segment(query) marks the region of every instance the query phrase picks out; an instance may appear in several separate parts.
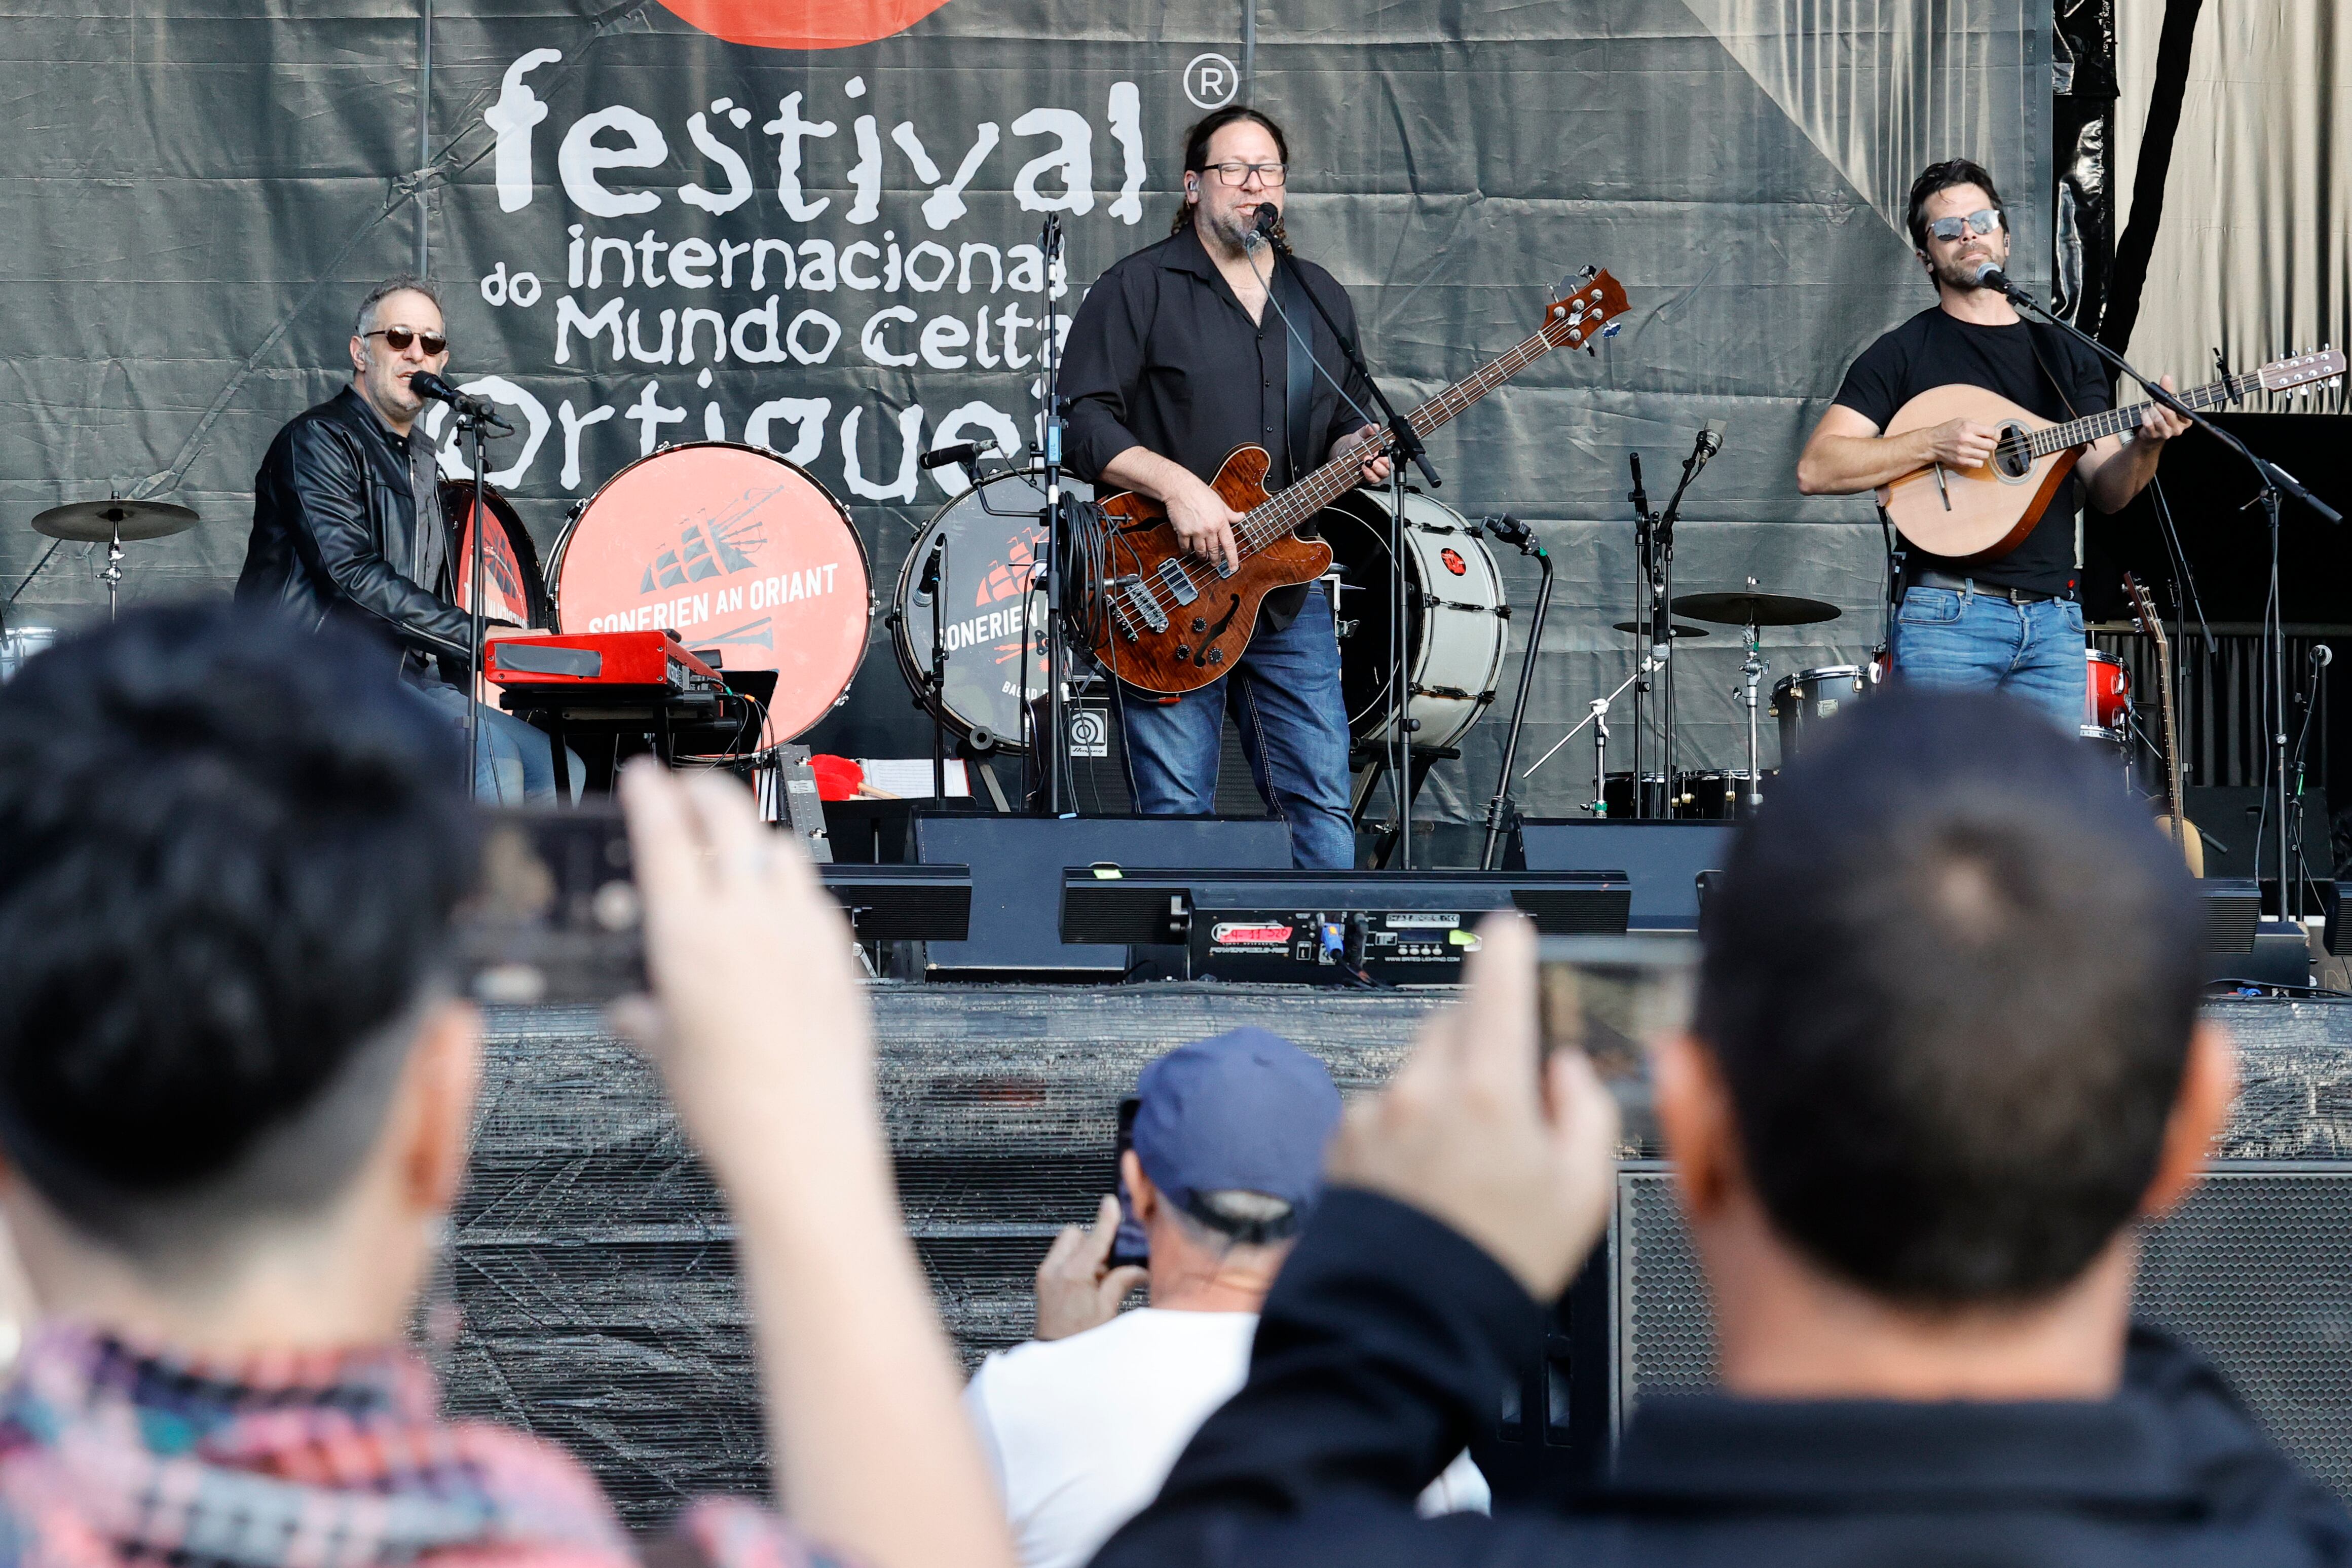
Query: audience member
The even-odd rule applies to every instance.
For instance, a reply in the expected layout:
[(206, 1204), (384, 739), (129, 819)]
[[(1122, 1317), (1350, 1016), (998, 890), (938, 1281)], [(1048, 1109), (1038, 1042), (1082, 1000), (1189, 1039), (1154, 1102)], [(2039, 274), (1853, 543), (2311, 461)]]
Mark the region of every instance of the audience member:
[(1205, 1423), (1150, 1508), (1105, 1547), (1097, 1564), (1707, 1563), (2300, 1564), (2352, 1560), (2352, 1519), (2273, 1447), (2207, 1363), (2161, 1333), (2127, 1325), (2140, 1221), (2166, 1213), (2193, 1184), (2234, 1093), (2231, 1047), (2197, 1012), (2201, 913), (2177, 853), (2091, 752), (2007, 697), (1895, 691), (1859, 706), (1783, 773), (1708, 901), (1696, 1023), (1654, 1052), (1652, 1092), (1714, 1309), (1723, 1392), (1641, 1403), (1605, 1479), (1566, 1511), (1416, 1522), (1409, 1500), (1491, 1410), (1502, 1367), (1601, 1232), (1611, 1199), (1614, 1104), (1580, 1054), (1540, 1055), (1534, 1013), (1534, 942), (1517, 920), (1489, 924), (1465, 1005), (1433, 1025), (1385, 1094), (1352, 1110), (1334, 1144), (1328, 1193), (1265, 1305), (1247, 1386)]
[[(1149, 1065), (1139, 1077), (1131, 1148), (1120, 1156), (1121, 1180), (1148, 1245), (1148, 1267), (1107, 1265), (1120, 1216), (1117, 1199), (1103, 1198), (1093, 1230), (1066, 1227), (1038, 1270), (1036, 1340), (986, 1361), (967, 1388), (966, 1403), (997, 1473), (1024, 1568), (1075, 1568), (1153, 1496), (1180, 1451), (1205, 1417), (1243, 1384), (1260, 1306), (1321, 1186), (1324, 1151), (1340, 1113), (1339, 1097), (1321, 1062), (1265, 1029), (1244, 1028), (1180, 1047)], [(1424, 1510), (1486, 1506), (1486, 1484), (1465, 1454), (1429, 1487)], [(1148, 1279), (1150, 1306), (1120, 1314), (1119, 1303)]]
[[(448, 725), (400, 692), (380, 651), (331, 625), (314, 637), (271, 618), (187, 606), (137, 613), (35, 658), (0, 694), (0, 1199), (45, 1316), (0, 1397), (0, 1554), (14, 1563), (231, 1568), (369, 1568), (397, 1563), (622, 1568), (638, 1554), (586, 1473), (557, 1448), (500, 1426), (442, 1421), (433, 1378), (404, 1346), (404, 1329), (463, 1173), (481, 1054), (478, 1016), (451, 991), (449, 920), (473, 873), (472, 824)], [(808, 1535), (877, 1568), (1011, 1562), (982, 1461), (956, 1405), (953, 1365), (896, 1208), (872, 1077), (870, 1037), (839, 913), (729, 781), (635, 773), (625, 781), (657, 1003), (636, 1005), (683, 1122), (729, 1196), (761, 1353), (782, 1501)], [(830, 1562), (771, 1515), (738, 1501), (689, 1509), (664, 1561), (781, 1568)]]

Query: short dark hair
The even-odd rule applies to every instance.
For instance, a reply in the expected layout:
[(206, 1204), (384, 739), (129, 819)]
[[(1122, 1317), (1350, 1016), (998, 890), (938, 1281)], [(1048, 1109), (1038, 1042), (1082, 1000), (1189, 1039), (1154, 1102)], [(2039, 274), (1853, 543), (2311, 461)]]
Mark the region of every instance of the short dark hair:
[(2005, 206), (1990, 174), (1979, 164), (1964, 157), (1934, 163), (1922, 171), (1911, 186), (1906, 210), (1907, 227), (1916, 249), (1927, 250), (1927, 222), (1925, 206), (1929, 198), (1940, 191), (1962, 185), (1975, 185), (1984, 190), (1993, 207), (2003, 212), (2002, 222), (2006, 226)]
[(2201, 910), (2179, 855), (2083, 742), (2006, 695), (1908, 692), (1899, 688), (1850, 709), (1780, 776), (1706, 902), (1696, 1032), (1720, 1066), (1732, 1100), (1747, 1172), (1775, 1229), (1821, 1266), (1879, 1297), (1926, 1308), (2030, 1302), (2074, 1280), (2134, 1215), (2155, 1173), (2200, 993)]
[[(1186, 131), (1181, 173), (1205, 174), (1210, 143), (1217, 132), (1233, 124), (1245, 122), (1260, 125), (1271, 136), (1285, 164), (1290, 158), (1286, 133), (1277, 122), (1262, 110), (1243, 104), (1231, 104), (1209, 112)], [(1185, 201), (1181, 192), (1171, 223), (1171, 235), (1181, 232), (1193, 223), (1194, 204)], [(1284, 223), (1278, 219), (1271, 235), (1276, 244), (1286, 249), (1288, 243)]]
[(139, 610), (34, 658), (0, 691), (0, 1147), (69, 1224), (135, 1258), (174, 1258), (242, 1221), (314, 1209), (341, 1192), (381, 1125), (413, 1015), (445, 964), (450, 912), (472, 879), (474, 831), (453, 727), (400, 687), (390, 650), (331, 625), (314, 635), (274, 617), (222, 605)]
[(416, 275), (404, 272), (385, 279), (373, 286), (360, 303), (354, 317), (353, 336), (364, 337), (373, 329), (375, 310), (383, 299), (399, 292), (415, 292), (431, 301), (437, 311), (446, 312), (437, 286), (435, 282)]

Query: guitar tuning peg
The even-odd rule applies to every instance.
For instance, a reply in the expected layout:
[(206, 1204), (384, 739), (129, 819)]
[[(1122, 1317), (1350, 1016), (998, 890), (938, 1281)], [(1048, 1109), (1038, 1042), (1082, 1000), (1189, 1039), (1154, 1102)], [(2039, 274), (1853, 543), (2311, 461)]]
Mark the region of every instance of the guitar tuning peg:
[(1600, 269), (1597, 265), (1588, 264), (1576, 275), (1580, 277), (1589, 279), (1598, 277)]
[(1585, 346), (1585, 350), (1589, 355), (1597, 357), (1597, 347), (1589, 342)]

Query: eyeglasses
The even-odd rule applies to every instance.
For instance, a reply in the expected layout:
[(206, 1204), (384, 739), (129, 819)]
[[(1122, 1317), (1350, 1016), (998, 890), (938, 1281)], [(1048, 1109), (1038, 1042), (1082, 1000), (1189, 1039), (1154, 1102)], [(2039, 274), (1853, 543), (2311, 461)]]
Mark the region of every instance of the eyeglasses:
[(1935, 238), (1948, 242), (1959, 240), (1967, 231), (1981, 236), (1989, 234), (2003, 224), (2002, 213), (1998, 209), (1990, 207), (1978, 210), (1964, 216), (1953, 216), (1937, 219), (1927, 225), (1927, 232)]
[(1229, 187), (1244, 185), (1252, 174), (1256, 174), (1263, 185), (1271, 188), (1283, 187), (1286, 178), (1286, 165), (1281, 163), (1245, 163), (1238, 161), (1206, 165), (1216, 172), (1222, 184)]
[(436, 333), (417, 333), (407, 328), (391, 328), (373, 331), (362, 335), (365, 337), (382, 336), (390, 349), (395, 353), (405, 352), (413, 342), (420, 342), (427, 356), (437, 356), (447, 350), (448, 341), (445, 335)]

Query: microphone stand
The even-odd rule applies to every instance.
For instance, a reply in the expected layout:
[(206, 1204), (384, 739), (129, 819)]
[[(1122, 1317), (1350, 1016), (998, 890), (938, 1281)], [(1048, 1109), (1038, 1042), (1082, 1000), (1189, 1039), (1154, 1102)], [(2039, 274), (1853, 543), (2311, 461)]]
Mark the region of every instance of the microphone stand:
[(931, 604), (931, 666), (929, 679), (933, 733), (932, 749), (934, 799), (943, 806), (947, 796), (945, 779), (945, 753), (944, 694), (945, 656), (942, 616), (942, 604), (947, 585), (946, 561), (949, 541), (944, 528), (938, 534), (926, 564), (923, 581), (929, 584)]
[[(1356, 346), (1280, 247), (1274, 247), (1267, 236), (1276, 268), (1287, 264), (1310, 304), (1332, 333), (1349, 366), (1362, 378), (1376, 405), (1386, 416), (1391, 453), (1390, 539), (1392, 574), (1391, 616), (1391, 678), (1396, 696), (1396, 719), (1390, 741), (1391, 766), (1398, 801), (1398, 869), (1412, 868), (1412, 737), (1420, 726), (1411, 716), (1410, 641), (1406, 622), (1408, 605), (1405, 577), (1404, 533), (1406, 530), (1404, 459), (1411, 459), (1432, 489), (1442, 488), (1442, 479), (1430, 462), (1421, 437), (1384, 395)], [(1268, 233), (1275, 219), (1262, 216), (1260, 233)]]
[[(1064, 811), (1067, 765), (1064, 689), (1066, 655), (1063, 610), (1066, 603), (1066, 557), (1065, 499), (1061, 490), (1063, 407), (1057, 386), (1061, 364), (1053, 304), (1054, 266), (1062, 254), (1063, 232), (1058, 214), (1048, 213), (1042, 226), (1043, 279), (1041, 374), (1045, 406), (1043, 426), (1043, 475), (1045, 503), (1040, 518), (1046, 535), (1047, 735), (1033, 742), (1033, 753), (1043, 771), (1045, 815), (1056, 817), (1076, 813)], [(1022, 653), (1024, 693), (1028, 654), (1025, 646)]]
[[(2331, 523), (2340, 524), (2343, 518), (2283, 468), (2257, 455), (2240, 439), (2203, 416), (2094, 337), (2048, 310), (1995, 268), (1979, 275), (1979, 286), (1998, 288), (2013, 305), (2062, 330), (2142, 387), (2151, 400), (2203, 430), (2240, 456), (2254, 470), (2262, 489), (2247, 507), (2262, 506), (2270, 537), (2270, 597), (2263, 621), (2271, 664), (2270, 720), (2280, 893), (2278, 917), (2282, 921), (2300, 916), (2300, 886), (2289, 893), (2288, 746), (2285, 694), (2285, 645), (2280, 581), (2282, 498), (2292, 496)], [(2255, 867), (2259, 880), (2259, 845)]]
[(459, 405), (456, 410), (461, 431), (471, 435), (472, 510), (470, 519), (469, 579), (470, 643), (467, 739), (468, 795), (471, 799), (478, 787), (480, 710), (486, 692), (485, 673), (486, 612), (484, 603), (486, 543), (484, 421), (479, 413)]
[[(1497, 787), (1486, 811), (1486, 829), (1479, 868), (1493, 870), (1501, 834), (1515, 822), (1516, 811), (1510, 800), (1510, 782), (1554, 583), (1554, 563), (1528, 525), (1508, 515), (1485, 520), (1486, 531), (1499, 542), (1515, 545), (1523, 554), (1536, 558), (1542, 573), (1517, 694), (1506, 737)], [(1638, 729), (1636, 764), (1638, 777)]]
[[(1649, 509), (1638, 451), (1628, 451), (1632, 487), (1627, 498), (1635, 510), (1637, 578), (1646, 616), (1637, 615), (1637, 621), (1647, 621), (1651, 659), (1657, 659), (1659, 647), (1671, 639), (1670, 610), (1666, 602), (1670, 567), (1662, 565), (1656, 552), (1655, 516)], [(1633, 689), (1633, 725), (1632, 816), (1638, 821), (1652, 816), (1650, 795), (1645, 781), (1645, 743), (1651, 716), (1661, 721), (1661, 773), (1671, 773), (1671, 717), (1665, 712), (1648, 716), (1644, 700), (1652, 686), (1645, 663)], [(1665, 690), (1671, 691), (1672, 664), (1668, 660)]]

